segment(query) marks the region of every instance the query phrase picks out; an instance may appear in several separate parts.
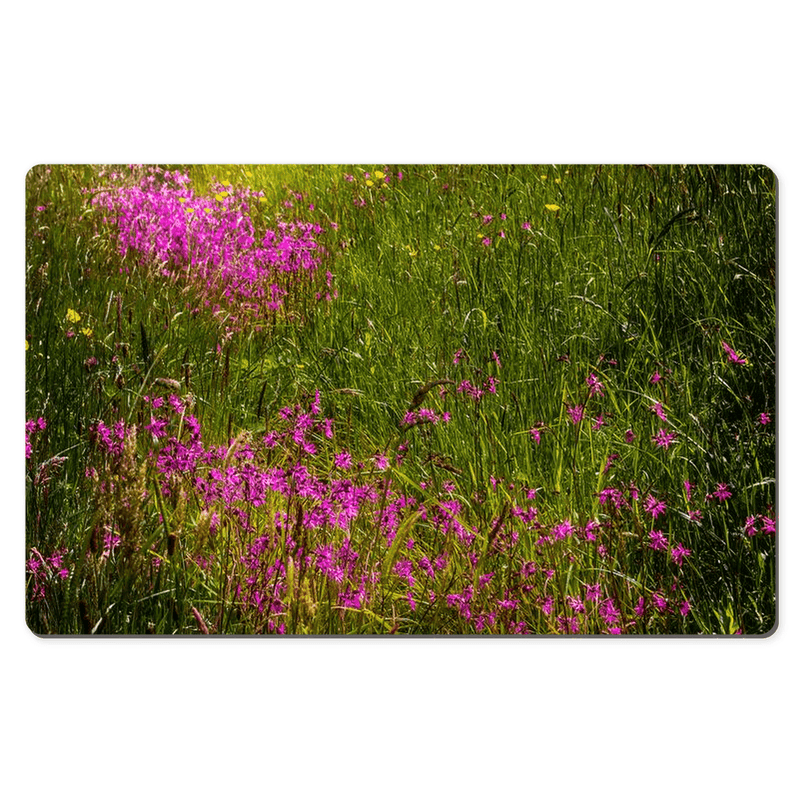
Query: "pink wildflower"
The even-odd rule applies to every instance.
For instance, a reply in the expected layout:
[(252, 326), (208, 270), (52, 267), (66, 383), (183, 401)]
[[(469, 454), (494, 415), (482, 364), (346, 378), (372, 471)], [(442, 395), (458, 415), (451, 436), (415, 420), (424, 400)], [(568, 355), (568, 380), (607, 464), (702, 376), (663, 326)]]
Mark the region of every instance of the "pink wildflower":
[(566, 519), (552, 527), (552, 532), (554, 539), (559, 540), (571, 536), (575, 529), (570, 520)]
[(601, 412), (593, 421), (592, 426), (592, 430), (596, 431), (600, 429), (606, 422)]
[(567, 412), (573, 424), (576, 425), (580, 423), (584, 416), (584, 406), (579, 404), (580, 405), (571, 406), (567, 405)]
[(766, 534), (776, 534), (776, 523), (775, 519), (762, 515), (758, 515), (762, 523), (762, 532)]
[(541, 433), (546, 427), (543, 422), (538, 422), (529, 430), (529, 434), (534, 442), (537, 444), (539, 444), (541, 440)]
[(673, 432), (667, 433), (664, 429), (660, 429), (657, 434), (652, 438), (657, 447), (663, 447), (665, 450), (669, 448), (672, 443), (677, 437), (677, 433)]
[(728, 358), (729, 362), (742, 365), (747, 364), (747, 360), (745, 357), (738, 355), (732, 347), (725, 342), (723, 340), (721, 344)]
[(605, 475), (611, 468), (616, 460), (620, 457), (618, 453), (610, 453), (607, 459), (603, 471)]
[(613, 598), (608, 598), (599, 605), (598, 610), (600, 615), (608, 626), (611, 626), (619, 620), (620, 612), (616, 606)]
[(717, 489), (708, 497), (715, 497), (721, 502), (722, 502), (730, 498), (732, 495), (726, 483), (717, 483)]
[(588, 584), (586, 587), (586, 591), (585, 598), (586, 602), (595, 602), (600, 599), (601, 595), (600, 583), (596, 584)]
[(602, 382), (592, 372), (586, 379), (585, 381), (589, 388), (589, 394), (590, 398), (596, 395), (602, 397), (604, 396), (603, 389), (605, 388)]
[(346, 451), (343, 451), (334, 455), (334, 467), (341, 469), (350, 469), (352, 465), (352, 459), (350, 453)]
[(671, 551), (671, 559), (679, 567), (683, 565), (683, 560), (691, 555), (691, 550), (685, 547), (682, 543), (678, 543)]
[(663, 501), (659, 501), (652, 495), (648, 495), (644, 503), (645, 510), (655, 519), (666, 511), (666, 503)]
[(588, 542), (589, 541), (596, 541), (597, 537), (595, 531), (600, 527), (600, 523), (595, 520), (589, 520), (584, 527), (584, 534)]
[(641, 618), (644, 614), (645, 606), (645, 602), (644, 597), (640, 596), (634, 608), (634, 613), (636, 616)]
[(650, 542), (649, 547), (656, 551), (668, 549), (668, 541), (661, 530), (654, 530), (649, 532)]
[(658, 593), (654, 593), (651, 598), (654, 605), (658, 611), (662, 613), (666, 611), (668, 606), (666, 599)]

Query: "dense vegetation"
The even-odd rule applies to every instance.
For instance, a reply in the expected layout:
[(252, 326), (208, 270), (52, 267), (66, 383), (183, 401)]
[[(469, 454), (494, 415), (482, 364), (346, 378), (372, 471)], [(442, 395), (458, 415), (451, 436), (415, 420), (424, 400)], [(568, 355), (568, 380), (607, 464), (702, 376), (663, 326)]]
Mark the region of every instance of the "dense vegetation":
[(764, 634), (776, 622), (775, 461), (775, 185), (769, 169), (749, 166), (376, 166), (36, 167), (28, 174), (26, 291), (26, 556), (28, 625), (36, 633), (587, 634)]

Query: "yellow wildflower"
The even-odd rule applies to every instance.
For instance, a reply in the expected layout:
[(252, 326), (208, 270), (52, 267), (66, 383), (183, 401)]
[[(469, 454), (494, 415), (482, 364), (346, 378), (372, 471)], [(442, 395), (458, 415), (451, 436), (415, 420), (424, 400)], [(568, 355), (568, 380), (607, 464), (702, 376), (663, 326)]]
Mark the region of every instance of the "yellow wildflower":
[(382, 180), (385, 176), (385, 175), (382, 171), (378, 171), (376, 170), (373, 174), (376, 179), (378, 180)]
[(90, 327), (85, 327), (81, 329), (81, 333), (87, 337), (91, 337), (93, 335), (93, 331)]
[(81, 320), (81, 315), (76, 311), (70, 308), (69, 308), (67, 312), (66, 317), (67, 321), (71, 323), (76, 323)]
[(545, 207), (547, 210), (555, 212), (560, 210), (560, 206), (559, 206), (555, 204), (546, 204)]
[(374, 182), (371, 180), (367, 180), (366, 183), (367, 186), (370, 187), (374, 186)]

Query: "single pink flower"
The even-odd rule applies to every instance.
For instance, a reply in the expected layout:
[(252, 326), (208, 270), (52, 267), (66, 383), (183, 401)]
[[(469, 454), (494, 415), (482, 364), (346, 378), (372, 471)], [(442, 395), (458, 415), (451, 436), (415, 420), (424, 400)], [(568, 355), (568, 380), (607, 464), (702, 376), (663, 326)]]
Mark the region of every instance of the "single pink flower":
[(723, 340), (721, 344), (727, 356), (729, 361), (733, 363), (742, 365), (747, 364), (747, 360), (745, 357), (738, 355), (732, 347), (725, 342)]
[(334, 455), (334, 466), (340, 469), (350, 469), (352, 465), (352, 461), (350, 453), (343, 451)]
[(590, 398), (596, 395), (602, 397), (604, 396), (603, 389), (605, 388), (603, 384), (593, 372), (586, 378), (585, 382), (589, 388), (589, 394)]
[(576, 425), (580, 423), (584, 416), (584, 406), (579, 404), (580, 405), (571, 406), (567, 405), (567, 412), (570, 417), (573, 424)]
[(726, 483), (717, 483), (717, 489), (708, 497), (715, 497), (721, 502), (722, 502), (730, 498), (732, 495)]
[(691, 550), (685, 547), (682, 543), (678, 543), (671, 551), (671, 559), (679, 567), (683, 565), (683, 560), (691, 555)]
[(657, 447), (662, 447), (667, 450), (677, 436), (677, 433), (667, 433), (664, 429), (660, 429), (656, 435), (652, 438)]
[(645, 500), (644, 505), (645, 511), (651, 514), (654, 520), (659, 516), (665, 513), (666, 509), (666, 502), (657, 500), (654, 496), (649, 494)]
[(658, 530), (654, 530), (649, 533), (650, 540), (649, 547), (656, 551), (668, 549), (668, 541), (662, 531)]

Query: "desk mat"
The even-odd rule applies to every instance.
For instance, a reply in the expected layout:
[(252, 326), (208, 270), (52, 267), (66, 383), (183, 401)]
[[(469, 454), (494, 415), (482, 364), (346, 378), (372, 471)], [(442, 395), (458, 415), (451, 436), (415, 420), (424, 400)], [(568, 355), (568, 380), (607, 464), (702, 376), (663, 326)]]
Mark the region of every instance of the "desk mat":
[(29, 170), (26, 189), (26, 622), (36, 635), (547, 636), (766, 636), (776, 627), (776, 178), (767, 167), (739, 165), (372, 165), (41, 165)]

